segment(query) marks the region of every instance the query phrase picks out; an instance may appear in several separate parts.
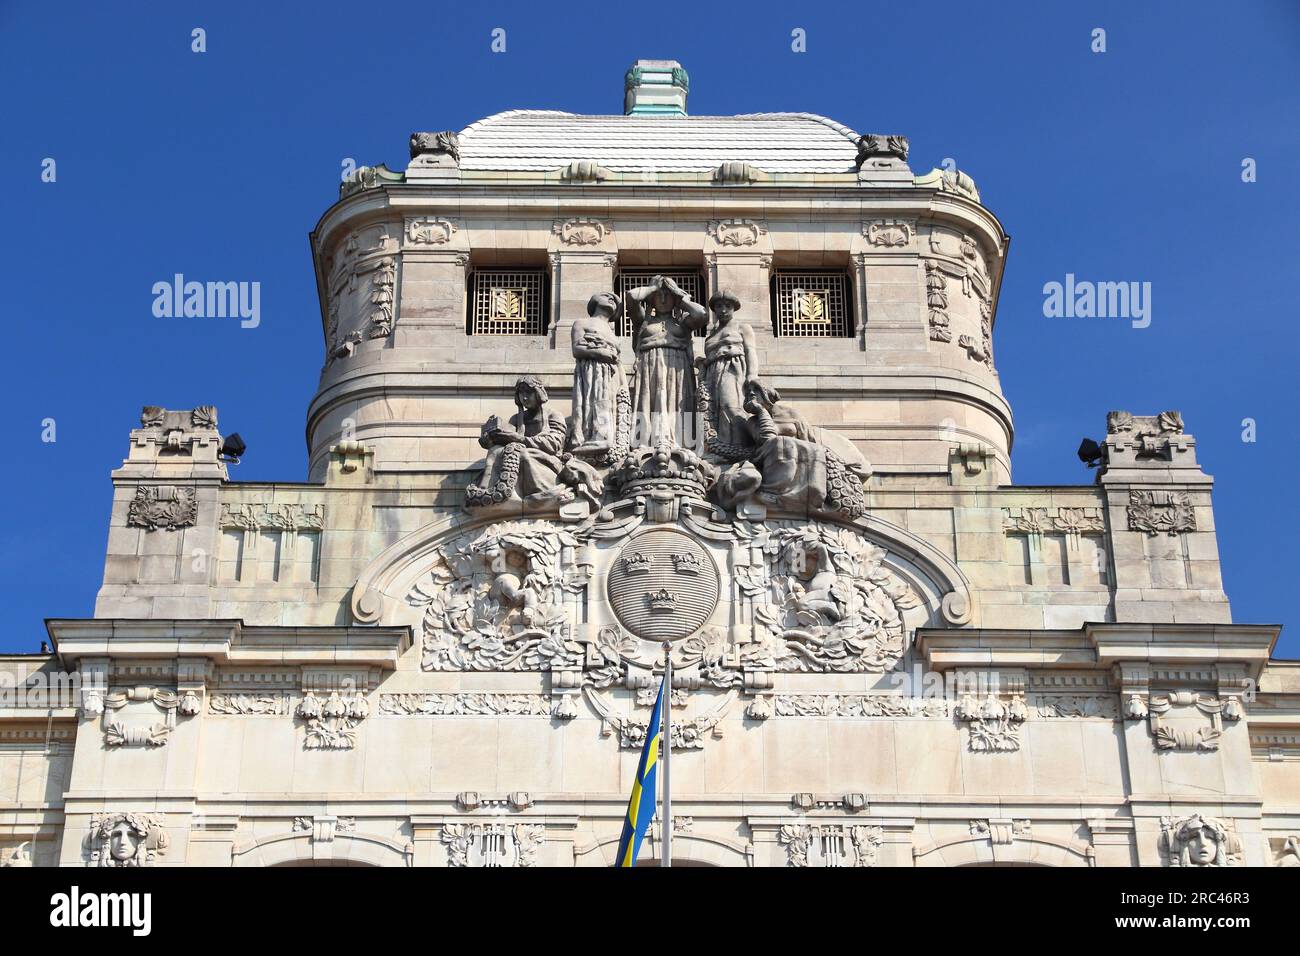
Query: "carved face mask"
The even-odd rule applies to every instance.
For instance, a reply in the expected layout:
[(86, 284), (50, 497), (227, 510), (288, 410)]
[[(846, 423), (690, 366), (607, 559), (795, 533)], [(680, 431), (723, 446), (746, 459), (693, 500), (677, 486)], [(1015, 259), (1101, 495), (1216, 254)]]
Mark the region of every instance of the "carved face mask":
[(110, 832), (110, 854), (115, 860), (125, 861), (135, 856), (139, 841), (134, 831), (129, 824), (124, 821), (115, 826)]

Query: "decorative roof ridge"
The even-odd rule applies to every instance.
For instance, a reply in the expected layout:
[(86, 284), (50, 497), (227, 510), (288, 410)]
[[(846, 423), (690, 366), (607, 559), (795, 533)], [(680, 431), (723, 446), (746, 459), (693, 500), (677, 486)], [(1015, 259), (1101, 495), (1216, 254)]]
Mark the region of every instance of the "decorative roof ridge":
[(795, 112), (766, 112), (743, 114), (738, 114), (733, 118), (801, 118), (819, 123), (839, 133), (855, 144), (860, 136), (858, 132), (825, 116), (808, 112), (797, 111)]
[[(837, 132), (855, 145), (860, 134), (851, 128), (819, 114), (797, 111), (786, 112), (776, 111), (741, 114), (697, 114), (679, 117), (653, 117), (657, 121), (668, 119), (691, 121), (726, 119), (802, 119), (817, 123)], [(460, 131), (461, 136), (499, 120), (520, 116), (532, 116), (567, 117), (581, 119), (628, 119), (628, 115), (615, 113), (601, 114), (589, 114), (555, 110), (535, 109), (512, 109), (486, 116), (470, 124)]]
[(463, 128), (458, 135), (462, 136), (469, 132), (492, 122), (503, 118), (523, 115), (540, 116), (575, 116), (582, 115), (565, 111), (536, 109), (512, 109), (499, 112), (479, 119)]

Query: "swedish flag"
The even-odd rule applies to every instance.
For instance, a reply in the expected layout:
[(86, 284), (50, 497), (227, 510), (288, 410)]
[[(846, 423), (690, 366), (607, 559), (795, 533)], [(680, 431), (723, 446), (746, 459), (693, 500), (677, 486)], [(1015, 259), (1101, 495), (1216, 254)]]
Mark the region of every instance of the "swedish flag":
[(656, 786), (661, 730), (661, 718), (667, 679), (665, 675), (647, 727), (646, 738), (629, 802), (619, 846), (616, 867), (634, 867), (641, 843), (655, 813), (657, 795)]

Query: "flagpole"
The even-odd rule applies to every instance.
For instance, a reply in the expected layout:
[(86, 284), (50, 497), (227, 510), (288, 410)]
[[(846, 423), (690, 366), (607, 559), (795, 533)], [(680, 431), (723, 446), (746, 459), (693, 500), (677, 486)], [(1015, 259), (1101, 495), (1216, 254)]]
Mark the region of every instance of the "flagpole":
[(673, 829), (671, 802), (670, 763), (672, 746), (670, 713), (671, 709), (672, 675), (671, 644), (667, 640), (663, 644), (665, 655), (665, 666), (662, 709), (661, 758), (663, 764), (661, 830), (663, 835), (662, 842), (661, 867), (671, 867), (671, 845)]

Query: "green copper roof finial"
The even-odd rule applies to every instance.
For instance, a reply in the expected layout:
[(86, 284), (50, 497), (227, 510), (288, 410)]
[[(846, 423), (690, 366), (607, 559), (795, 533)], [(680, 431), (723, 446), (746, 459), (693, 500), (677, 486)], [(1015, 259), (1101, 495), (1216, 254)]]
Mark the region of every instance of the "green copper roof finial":
[(676, 60), (641, 60), (634, 62), (625, 75), (625, 115), (644, 115), (685, 116), (689, 79), (687, 72)]

